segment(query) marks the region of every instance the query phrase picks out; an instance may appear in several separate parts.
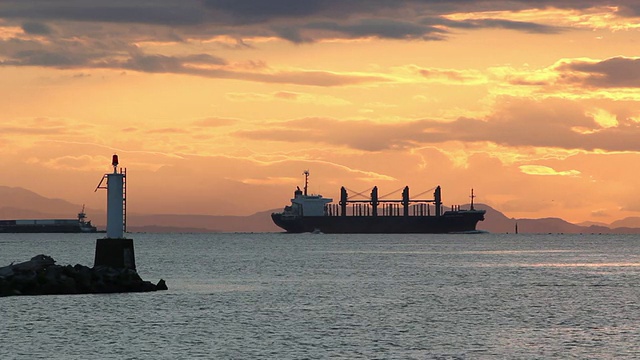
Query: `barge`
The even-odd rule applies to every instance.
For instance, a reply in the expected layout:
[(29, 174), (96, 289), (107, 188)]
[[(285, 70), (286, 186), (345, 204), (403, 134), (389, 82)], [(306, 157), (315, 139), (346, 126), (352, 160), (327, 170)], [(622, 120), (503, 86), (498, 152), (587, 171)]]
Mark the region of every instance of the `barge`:
[(86, 215), (83, 210), (78, 215), (77, 219), (31, 219), (9, 220), (0, 220), (0, 233), (93, 233), (97, 232), (97, 228), (91, 224), (91, 221), (86, 221)]

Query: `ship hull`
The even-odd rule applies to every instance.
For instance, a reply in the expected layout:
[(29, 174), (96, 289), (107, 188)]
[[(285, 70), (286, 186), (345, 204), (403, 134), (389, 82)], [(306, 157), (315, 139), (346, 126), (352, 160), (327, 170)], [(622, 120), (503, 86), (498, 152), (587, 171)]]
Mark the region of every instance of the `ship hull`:
[(94, 233), (98, 230), (93, 226), (80, 226), (80, 224), (5, 224), (7, 221), (0, 221), (5, 223), (4, 225), (0, 223), (0, 233)]
[(307, 216), (303, 217), (297, 216), (285, 216), (281, 213), (271, 214), (274, 223), (288, 232), (293, 233), (315, 232), (330, 233), (363, 233), (367, 234), (380, 233), (442, 233), (471, 232), (475, 231), (478, 221), (484, 220), (484, 211), (479, 210), (446, 212), (440, 216)]
[(44, 226), (16, 226), (14, 227), (0, 227), (0, 233), (85, 233), (98, 232), (95, 230), (88, 230), (82, 229), (78, 227), (66, 227)]

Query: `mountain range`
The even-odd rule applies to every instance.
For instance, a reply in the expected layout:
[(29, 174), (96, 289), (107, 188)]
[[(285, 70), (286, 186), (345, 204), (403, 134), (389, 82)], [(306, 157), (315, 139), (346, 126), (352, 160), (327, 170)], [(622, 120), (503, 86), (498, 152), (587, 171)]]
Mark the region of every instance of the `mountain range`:
[[(258, 212), (247, 216), (223, 216), (192, 214), (127, 214), (127, 232), (279, 232), (283, 231), (272, 223), (270, 214), (278, 209)], [(478, 223), (477, 229), (494, 233), (513, 233), (517, 231), (521, 233), (640, 233), (640, 217), (628, 217), (609, 224), (597, 223), (586, 223), (574, 224), (559, 218), (519, 219), (509, 217), (487, 205), (476, 203), (475, 208), (486, 210), (485, 220)], [(0, 198), (4, 200), (0, 206), (0, 219), (27, 219), (74, 218), (84, 207), (61, 199), (53, 199), (45, 197), (24, 188), (0, 186)], [(106, 213), (104, 209), (92, 209), (84, 209), (93, 224), (104, 230), (106, 222)]]

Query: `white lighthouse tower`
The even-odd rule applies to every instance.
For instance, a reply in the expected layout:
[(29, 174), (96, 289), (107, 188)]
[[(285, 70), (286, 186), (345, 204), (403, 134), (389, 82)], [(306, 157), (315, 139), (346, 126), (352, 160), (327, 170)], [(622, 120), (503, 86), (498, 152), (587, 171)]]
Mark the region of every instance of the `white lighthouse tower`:
[(107, 181), (107, 226), (106, 230), (107, 234), (107, 238), (117, 239), (118, 238), (123, 238), (125, 223), (124, 216), (126, 200), (124, 196), (125, 174), (121, 169), (119, 174), (118, 171), (118, 156), (114, 154), (112, 159), (113, 173), (105, 174)]
[[(96, 189), (107, 189), (107, 215), (106, 238), (98, 239), (96, 245), (95, 261), (94, 266), (107, 266), (117, 268), (129, 268), (135, 270), (135, 258), (134, 253), (133, 240), (124, 238), (124, 233), (126, 230), (126, 170), (118, 169), (119, 161), (118, 156), (114, 153), (112, 160), (113, 172), (104, 175)], [(101, 186), (106, 178), (107, 183), (106, 187)]]

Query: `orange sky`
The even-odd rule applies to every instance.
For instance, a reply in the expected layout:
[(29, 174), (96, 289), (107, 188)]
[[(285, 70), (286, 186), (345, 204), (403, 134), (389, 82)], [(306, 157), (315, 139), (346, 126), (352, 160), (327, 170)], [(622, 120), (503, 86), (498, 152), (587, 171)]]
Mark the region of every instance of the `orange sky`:
[(607, 222), (640, 214), (640, 197), (636, 188), (640, 172), (633, 164), (640, 159), (640, 60), (639, 49), (640, 5), (635, 1), (537, 1), (535, 8), (530, 1), (441, 1), (429, 0), (367, 1), (308, 0), (246, 1), (209, 0), (80, 2), (69, 0), (50, 2), (12, 0), (0, 2), (0, 146), (3, 151), (0, 185), (22, 187), (44, 195), (104, 209), (106, 194), (93, 191), (115, 152), (128, 170), (129, 211), (141, 213), (184, 213), (245, 215), (286, 205), (297, 185), (303, 186), (303, 170), (310, 169), (310, 191), (337, 199), (341, 185), (359, 193), (377, 185), (383, 195), (409, 185), (414, 195), (442, 185), (445, 205), (468, 203), (471, 187), (480, 201), (516, 218), (560, 217), (573, 222), (590, 221)]

